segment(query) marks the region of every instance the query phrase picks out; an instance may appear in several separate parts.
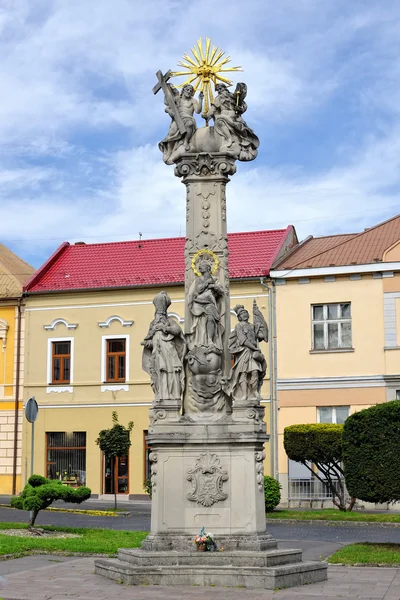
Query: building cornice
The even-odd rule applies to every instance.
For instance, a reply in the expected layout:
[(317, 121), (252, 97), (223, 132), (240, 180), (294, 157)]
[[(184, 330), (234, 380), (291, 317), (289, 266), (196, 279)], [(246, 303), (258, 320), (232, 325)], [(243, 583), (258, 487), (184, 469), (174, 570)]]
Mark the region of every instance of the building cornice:
[(270, 275), (271, 278), (282, 279), (296, 279), (306, 277), (320, 277), (328, 275), (342, 275), (358, 273), (372, 273), (394, 271), (400, 271), (400, 261), (395, 262), (362, 264), (354, 265), (332, 266), (309, 268), (295, 269), (275, 270), (271, 270)]

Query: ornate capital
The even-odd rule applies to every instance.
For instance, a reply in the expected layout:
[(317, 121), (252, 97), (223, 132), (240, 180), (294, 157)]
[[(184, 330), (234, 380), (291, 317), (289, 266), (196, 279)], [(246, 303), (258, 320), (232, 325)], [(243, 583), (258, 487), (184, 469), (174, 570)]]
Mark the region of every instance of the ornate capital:
[(212, 153), (203, 152), (199, 153), (186, 153), (176, 161), (175, 176), (185, 178), (189, 176), (202, 177), (213, 176), (222, 176), (227, 179), (229, 175), (233, 175), (236, 171), (235, 158), (225, 153)]

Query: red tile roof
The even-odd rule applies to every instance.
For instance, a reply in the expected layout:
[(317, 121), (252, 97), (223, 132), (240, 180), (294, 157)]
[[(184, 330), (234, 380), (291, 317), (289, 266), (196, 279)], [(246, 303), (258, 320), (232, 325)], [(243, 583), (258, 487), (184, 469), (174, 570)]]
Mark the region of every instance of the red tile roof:
[[(40, 269), (30, 278), (23, 291), (31, 293), (92, 289), (174, 284), (184, 283), (184, 238), (161, 239), (93, 244), (78, 243), (74, 245), (64, 242)], [(233, 233), (228, 235), (230, 277), (234, 279), (258, 277), (268, 275), (271, 266), (286, 239), (294, 230), (291, 225), (285, 229), (253, 232)]]
[(368, 264), (382, 261), (384, 252), (400, 239), (400, 214), (360, 233), (313, 238), (311, 237), (302, 244), (288, 256), (274, 265), (275, 270), (312, 268), (332, 266), (342, 266), (356, 264)]

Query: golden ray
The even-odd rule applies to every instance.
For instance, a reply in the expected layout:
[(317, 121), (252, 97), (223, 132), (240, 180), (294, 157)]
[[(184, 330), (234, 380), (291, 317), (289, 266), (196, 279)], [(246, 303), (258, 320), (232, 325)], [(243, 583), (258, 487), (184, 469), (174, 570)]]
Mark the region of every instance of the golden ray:
[(211, 44), (211, 39), (206, 36), (204, 45), (201, 37), (191, 49), (194, 59), (185, 53), (182, 59), (177, 64), (185, 70), (172, 72), (172, 77), (186, 77), (184, 82), (176, 86), (180, 88), (187, 84), (193, 84), (195, 91), (201, 90), (204, 94), (204, 113), (208, 112), (210, 105), (214, 100), (212, 86), (216, 86), (219, 81), (223, 82), (228, 86), (232, 85), (232, 81), (221, 74), (221, 73), (242, 71), (241, 67), (225, 67), (231, 60), (231, 56), (226, 56), (224, 51)]

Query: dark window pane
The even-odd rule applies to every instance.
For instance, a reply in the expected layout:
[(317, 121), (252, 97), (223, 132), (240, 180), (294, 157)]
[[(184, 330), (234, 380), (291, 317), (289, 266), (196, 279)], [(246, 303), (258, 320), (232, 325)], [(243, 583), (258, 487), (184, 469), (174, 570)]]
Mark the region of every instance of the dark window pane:
[(54, 345), (54, 354), (70, 354), (70, 342), (55, 342)]
[(313, 328), (314, 330), (314, 349), (318, 350), (320, 349), (324, 349), (324, 325), (322, 324), (314, 324)]
[(349, 415), (349, 409), (348, 405), (343, 407), (336, 407), (336, 423), (339, 424), (344, 424)]
[(108, 379), (111, 380), (115, 379), (115, 357), (113, 356), (109, 356), (108, 359)]
[(126, 477), (122, 477), (124, 478), (118, 478), (118, 493), (127, 493), (128, 491), (128, 478)]
[(338, 323), (328, 323), (328, 348), (338, 348), (339, 346), (338, 329)]
[(119, 477), (128, 475), (128, 459), (125, 455), (124, 457), (120, 457), (118, 463), (118, 475)]
[(331, 423), (333, 422), (332, 409), (331, 407), (321, 407), (317, 410), (319, 410), (319, 419), (320, 423)]
[(344, 318), (350, 318), (351, 316), (351, 314), (350, 303), (340, 304), (341, 310), (341, 317)]
[(317, 305), (313, 307), (313, 319), (316, 320), (323, 320), (323, 305)]
[(125, 339), (121, 339), (123, 340), (109, 340), (108, 343), (108, 351), (111, 352), (125, 352)]
[(118, 378), (121, 379), (125, 379), (125, 355), (123, 355), (118, 357)]
[(328, 305), (328, 319), (337, 319), (339, 315), (338, 312), (339, 305), (337, 304), (332, 304)]
[(64, 358), (64, 381), (70, 381), (70, 358)]
[(346, 348), (351, 348), (352, 344), (352, 340), (351, 323), (349, 322), (345, 322), (341, 324), (341, 347)]
[(47, 474), (50, 479), (59, 479), (69, 485), (76, 487), (86, 484), (86, 432), (58, 432), (54, 433), (47, 433), (47, 444), (48, 448), (47, 455)]
[(53, 365), (53, 381), (60, 381), (60, 368), (61, 362), (59, 358), (54, 358)]

